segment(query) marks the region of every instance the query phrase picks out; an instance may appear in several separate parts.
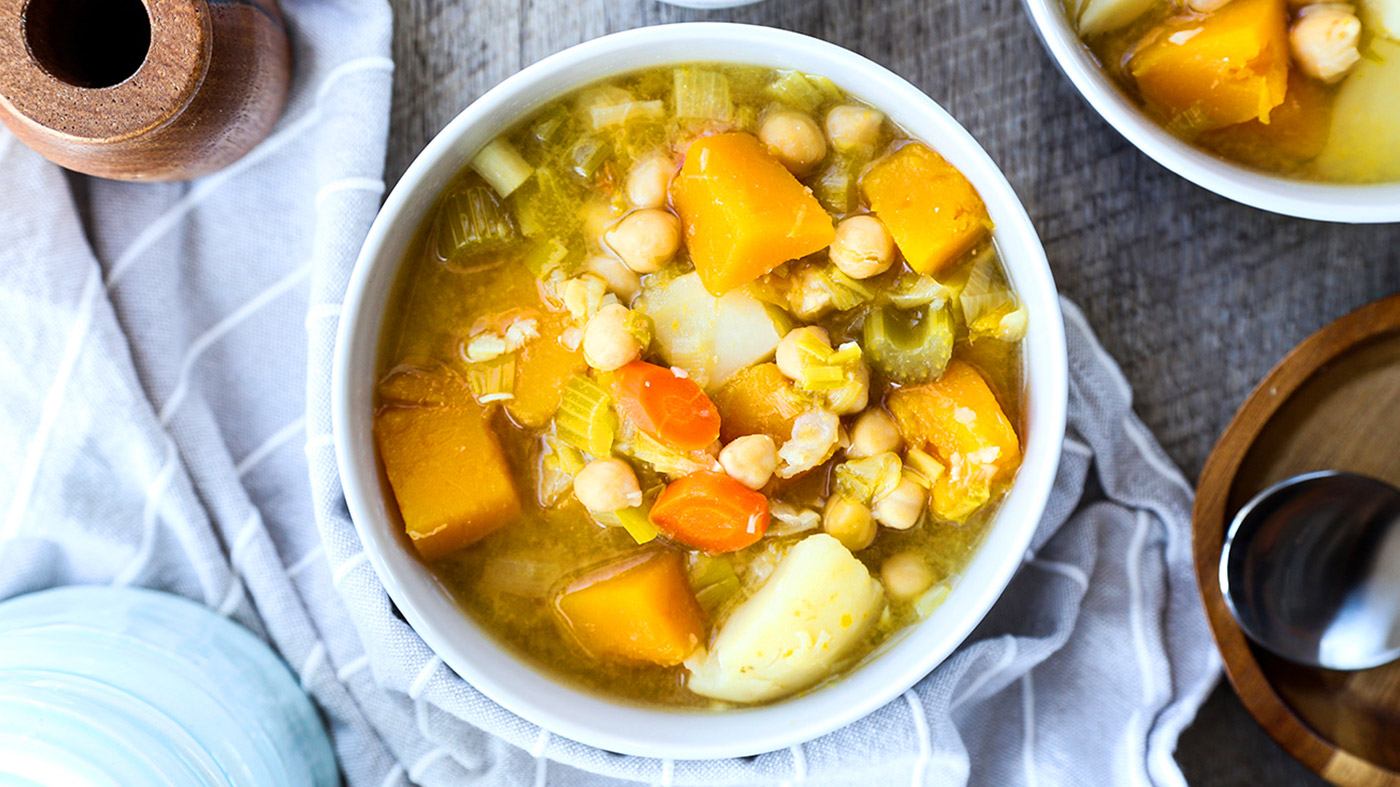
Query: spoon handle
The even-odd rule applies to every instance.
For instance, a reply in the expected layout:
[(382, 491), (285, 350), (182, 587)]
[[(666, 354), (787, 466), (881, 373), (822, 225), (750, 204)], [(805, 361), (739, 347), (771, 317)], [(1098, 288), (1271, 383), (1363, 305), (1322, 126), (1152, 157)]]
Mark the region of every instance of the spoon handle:
[(213, 172), (237, 160), (270, 132), (285, 103), (291, 72), (291, 52), (284, 20), (276, 0), (0, 0), (0, 118), (23, 143), (68, 169), (107, 178), (157, 181), (184, 180)]

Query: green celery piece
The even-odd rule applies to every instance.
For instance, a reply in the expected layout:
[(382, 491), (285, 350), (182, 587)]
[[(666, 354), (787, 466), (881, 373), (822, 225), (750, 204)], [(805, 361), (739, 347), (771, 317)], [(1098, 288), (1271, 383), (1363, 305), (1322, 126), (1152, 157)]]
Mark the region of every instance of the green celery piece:
[(865, 355), (873, 367), (890, 380), (905, 385), (929, 382), (940, 377), (952, 355), (954, 339), (952, 319), (947, 308), (900, 311), (885, 306), (874, 310), (867, 316), (863, 331)]
[(611, 398), (603, 388), (587, 377), (576, 375), (567, 382), (562, 390), (560, 407), (555, 417), (556, 435), (566, 443), (595, 457), (605, 457), (610, 455), (617, 424), (615, 415), (610, 405)]
[(742, 586), (737, 576), (731, 575), (728, 579), (703, 587), (695, 593), (696, 600), (707, 613), (712, 613), (729, 600), (737, 596), (741, 592)]
[(582, 137), (570, 148), (565, 157), (565, 164), (571, 173), (585, 181), (591, 181), (607, 160), (611, 157), (613, 152), (611, 143), (602, 135), (590, 134)]
[(619, 522), (620, 526), (624, 528), (637, 544), (646, 544), (653, 540), (659, 535), (659, 530), (649, 521), (649, 511), (644, 505), (620, 510), (614, 513)]
[(868, 505), (890, 493), (900, 483), (902, 465), (898, 456), (891, 451), (873, 456), (849, 460), (838, 465), (835, 471), (836, 488), (838, 492), (851, 499)]
[(684, 67), (674, 70), (673, 104), (675, 117), (685, 119), (709, 119), (727, 121), (731, 119), (733, 111), (728, 78), (721, 72)]
[(510, 246), (518, 240), (520, 234), (512, 214), (496, 195), (494, 189), (484, 185), (473, 185), (450, 193), (441, 204), (438, 214), (437, 254), (443, 261), (460, 262), (482, 254), (501, 250)]

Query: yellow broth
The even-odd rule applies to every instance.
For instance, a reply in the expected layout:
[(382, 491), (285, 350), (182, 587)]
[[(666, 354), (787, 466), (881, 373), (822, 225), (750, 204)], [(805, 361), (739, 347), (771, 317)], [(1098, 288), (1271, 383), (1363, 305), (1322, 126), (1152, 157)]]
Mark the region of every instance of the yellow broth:
[[(427, 565), (473, 619), (513, 652), (545, 672), (600, 695), (644, 705), (668, 707), (725, 707), (729, 704), (697, 695), (685, 688), (686, 669), (590, 657), (562, 628), (549, 591), (521, 596), (519, 588), (500, 588), (486, 575), (491, 564), (509, 560), (553, 568), (542, 581), (552, 590), (584, 569), (640, 549), (621, 527), (599, 527), (573, 497), (555, 507), (542, 506), (535, 492), (542, 430), (521, 428), (497, 405), (489, 406), (489, 417), (513, 472), (525, 510), (517, 519), (471, 546)], [(380, 358), (381, 377), (402, 366), (463, 368), (462, 337), (479, 318), (514, 308), (546, 309), (532, 275), (523, 269), (526, 250), (517, 244), (465, 266), (445, 261), (439, 251), (435, 212), (425, 222), (405, 258), (388, 307)], [(602, 249), (583, 221), (560, 219), (569, 211), (581, 216), (601, 205), (620, 211), (619, 182), (634, 159), (703, 129), (704, 124), (667, 119), (628, 123), (606, 135), (615, 155), (585, 186), (569, 186), (566, 200), (545, 206), (571, 244), (596, 253)], [(936, 589), (952, 585), (971, 558), (1006, 488), (1000, 485), (989, 502), (962, 524), (935, 522), (928, 516), (907, 532), (881, 527), (873, 544), (855, 554), (876, 578), (885, 557), (911, 549), (923, 555), (933, 572)], [(560, 98), (516, 124), (504, 136), (536, 166), (567, 156), (567, 145), (539, 145), (531, 139), (542, 120), (578, 112), (579, 97), (601, 86), (621, 86), (639, 100), (669, 100), (673, 69), (659, 68), (613, 78)], [(952, 354), (980, 369), (1018, 433), (1023, 433), (1020, 408), (1023, 380), (1019, 343), (985, 338), (970, 342), (962, 325)], [(751, 128), (774, 98), (767, 88), (778, 75), (768, 69), (707, 65), (728, 76), (735, 117), (728, 127)], [(830, 670), (832, 680), (895, 632), (921, 619), (914, 600), (893, 602), (859, 649)], [(780, 487), (782, 500), (812, 504), (830, 493), (832, 468), (841, 459), (840, 451), (819, 468)], [(809, 535), (765, 538), (730, 557), (741, 579), (764, 560), (764, 554)], [(858, 336), (864, 306), (819, 320), (834, 340)], [(985, 242), (938, 276), (949, 283), (965, 279), (972, 260), (989, 251)], [(749, 578), (743, 595), (720, 607), (707, 623), (711, 639), (727, 611), (756, 588), (757, 582)], [(466, 166), (443, 194), (481, 183), (481, 176)], [(895, 148), (909, 136), (885, 120), (881, 145)], [(871, 407), (896, 386), (875, 376), (871, 389)], [(540, 199), (538, 190), (528, 183), (508, 201)], [(853, 98), (842, 95), (823, 98), (813, 113)], [(695, 552), (662, 536), (658, 542), (689, 553)], [(897, 263), (891, 274), (870, 281), (887, 284), (903, 265)]]

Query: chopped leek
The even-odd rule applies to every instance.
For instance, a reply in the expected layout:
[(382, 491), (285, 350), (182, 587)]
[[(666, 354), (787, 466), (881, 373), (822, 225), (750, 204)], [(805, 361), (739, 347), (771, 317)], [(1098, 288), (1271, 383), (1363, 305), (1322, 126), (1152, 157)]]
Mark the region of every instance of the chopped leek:
[(624, 450), (632, 457), (649, 465), (658, 472), (674, 479), (697, 472), (719, 470), (718, 464), (712, 456), (704, 452), (685, 453), (664, 444), (641, 430), (633, 429)]
[(725, 602), (739, 594), (742, 589), (742, 585), (729, 560), (723, 557), (711, 556), (694, 552), (688, 572), (690, 585), (696, 596), (697, 600), (706, 611), (712, 613)]
[(510, 212), (499, 200), (490, 188), (483, 186), (471, 186), (448, 195), (438, 212), (438, 257), (445, 261), (457, 263), (474, 256), (507, 248), (519, 238), (519, 232)]
[(529, 178), (534, 170), (510, 143), (503, 138), (497, 138), (486, 145), (471, 161), (471, 165), (496, 191), (502, 197), (507, 197)]
[(530, 127), (529, 134), (530, 140), (541, 147), (549, 147), (562, 141), (569, 128), (572, 115), (568, 110), (561, 106), (557, 107), (543, 116)]
[(835, 470), (836, 490), (848, 498), (869, 505), (892, 492), (899, 484), (902, 478), (902, 464), (898, 456), (891, 451), (873, 456), (849, 460), (838, 465)]
[(926, 452), (916, 447), (911, 447), (906, 452), (904, 461), (906, 470), (916, 482), (925, 488), (931, 488), (937, 480), (946, 470), (943, 464)]
[(536, 171), (533, 181), (528, 184), (514, 197), (513, 203), (517, 209), (522, 233), (531, 238), (559, 238), (567, 242), (582, 230), (582, 218), (577, 208), (577, 203), (582, 192), (582, 187), (553, 168), (542, 167)]
[(642, 312), (637, 310), (629, 310), (624, 325), (625, 330), (636, 340), (641, 348), (641, 352), (644, 356), (651, 343), (654, 333), (652, 319)]
[(952, 292), (948, 287), (929, 276), (918, 274), (911, 271), (901, 274), (885, 292), (881, 293), (880, 302), (887, 302), (901, 309), (912, 309), (922, 306), (941, 307), (951, 298)]
[(838, 311), (845, 311), (851, 309), (873, 298), (875, 293), (864, 283), (848, 276), (833, 265), (827, 268), (823, 273), (828, 281), (833, 304)]
[(810, 508), (798, 506), (783, 502), (775, 502), (770, 504), (770, 512), (772, 519), (777, 520), (769, 526), (766, 536), (781, 537), (809, 531), (820, 527), (822, 518), (820, 512)]
[(1013, 342), (1023, 338), (1026, 325), (1026, 314), (1018, 304), (997, 264), (995, 254), (983, 254), (972, 264), (967, 281), (959, 297), (959, 301), (969, 336), (973, 339), (991, 337)]
[(857, 205), (857, 183), (855, 175), (845, 160), (837, 155), (830, 164), (814, 177), (810, 184), (813, 194), (826, 211), (839, 216), (850, 213)]
[(802, 73), (798, 71), (780, 71), (778, 77), (767, 89), (768, 96), (791, 107), (806, 112), (811, 112), (818, 108), (826, 99), (825, 94)]
[(579, 449), (564, 442), (555, 435), (546, 435), (543, 439), (543, 450), (539, 465), (539, 503), (545, 507), (553, 506), (566, 496), (572, 488), (573, 479), (585, 465), (585, 461)]
[(685, 67), (674, 70), (674, 115), (678, 118), (729, 121), (733, 114), (728, 78), (720, 72)]
[(595, 131), (612, 126), (625, 125), (628, 121), (640, 119), (656, 119), (665, 115), (664, 103), (660, 100), (630, 101), (618, 104), (592, 107), (589, 111), (592, 127)]
[(565, 385), (562, 391), (559, 409), (555, 416), (556, 433), (560, 440), (595, 457), (605, 457), (610, 455), (617, 424), (615, 416), (610, 405), (610, 396), (602, 387), (587, 377), (575, 375)]
[(901, 384), (917, 384), (932, 381), (941, 376), (952, 354), (954, 339), (951, 316), (946, 308), (932, 309), (927, 307), (908, 311), (899, 311), (884, 307), (873, 310), (867, 317), (863, 330), (865, 352), (872, 366), (890, 379)]
[(584, 135), (565, 154), (565, 166), (576, 176), (585, 181), (591, 181), (604, 164), (611, 156), (613, 152), (611, 144), (607, 139), (594, 135)]
[(482, 404), (513, 399), (516, 367), (516, 359), (514, 354), (505, 354), (484, 362), (468, 364), (467, 377), (470, 389), (478, 402)]

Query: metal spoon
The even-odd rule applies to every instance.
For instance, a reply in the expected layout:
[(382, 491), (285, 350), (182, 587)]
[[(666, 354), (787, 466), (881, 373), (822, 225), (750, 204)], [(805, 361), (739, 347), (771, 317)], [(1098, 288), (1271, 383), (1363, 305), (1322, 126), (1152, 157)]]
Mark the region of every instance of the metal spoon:
[(1219, 579), (1225, 600), (1247, 636), (1278, 656), (1303, 664), (1337, 670), (1367, 669), (1400, 658), (1400, 490), (1381, 481), (1351, 473), (1328, 471), (1294, 476), (1261, 492), (1240, 510), (1232, 522), (1222, 550)]

